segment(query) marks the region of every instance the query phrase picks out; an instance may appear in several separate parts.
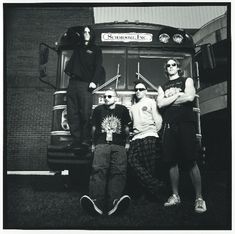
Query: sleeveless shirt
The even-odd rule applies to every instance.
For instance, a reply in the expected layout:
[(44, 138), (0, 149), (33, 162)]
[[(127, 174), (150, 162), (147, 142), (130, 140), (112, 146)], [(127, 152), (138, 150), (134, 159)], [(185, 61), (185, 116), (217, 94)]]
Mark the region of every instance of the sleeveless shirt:
[[(196, 116), (194, 112), (193, 113), (193, 108), (194, 102), (188, 102), (184, 103), (176, 104), (173, 103), (168, 106), (167, 106), (162, 109), (162, 113), (164, 122), (169, 123), (175, 123), (192, 121), (196, 121)], [(169, 91), (177, 93), (178, 92), (184, 92), (185, 88), (185, 83), (187, 78), (183, 77), (179, 77), (178, 79), (172, 80), (167, 81), (163, 86), (164, 96), (167, 97)]]

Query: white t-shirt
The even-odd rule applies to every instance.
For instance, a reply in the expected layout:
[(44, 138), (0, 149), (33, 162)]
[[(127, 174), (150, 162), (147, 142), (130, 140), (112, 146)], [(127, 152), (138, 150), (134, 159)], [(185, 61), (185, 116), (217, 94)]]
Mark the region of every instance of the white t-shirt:
[[(159, 136), (157, 132), (159, 129), (155, 126), (160, 125), (155, 123), (155, 120), (158, 118), (161, 122), (161, 118), (158, 113), (154, 113), (154, 111), (156, 111), (156, 104), (155, 100), (145, 97), (142, 99), (137, 103), (131, 106), (130, 110), (130, 114), (133, 121), (133, 129), (134, 135), (132, 139), (132, 140), (141, 139), (150, 136), (159, 137)], [(154, 121), (154, 114), (156, 116)]]

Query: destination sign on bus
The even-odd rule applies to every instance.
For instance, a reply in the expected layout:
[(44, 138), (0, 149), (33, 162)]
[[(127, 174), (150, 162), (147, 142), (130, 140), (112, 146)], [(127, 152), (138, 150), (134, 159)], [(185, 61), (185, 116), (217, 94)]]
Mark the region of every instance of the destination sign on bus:
[(101, 36), (101, 41), (106, 42), (152, 42), (153, 35), (150, 33), (141, 33), (131, 32), (129, 33), (102, 33)]

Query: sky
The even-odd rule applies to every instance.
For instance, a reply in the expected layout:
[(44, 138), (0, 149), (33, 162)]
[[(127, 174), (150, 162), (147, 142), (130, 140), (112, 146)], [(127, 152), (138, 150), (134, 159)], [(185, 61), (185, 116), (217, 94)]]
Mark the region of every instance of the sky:
[(167, 6), (153, 6), (149, 4), (143, 7), (138, 6), (126, 7), (120, 7), (114, 6), (110, 7), (107, 3), (107, 6), (103, 7), (94, 7), (94, 11), (95, 23), (113, 22), (116, 21), (122, 22), (126, 20), (130, 22), (134, 22), (137, 20), (140, 22), (160, 24), (166, 25), (174, 27), (188, 29), (186, 28), (196, 29), (200, 28), (205, 24), (214, 19), (224, 14), (227, 10), (227, 6), (216, 6), (215, 4), (208, 6), (190, 6), (189, 4), (186, 6), (172, 6), (172, 4)]

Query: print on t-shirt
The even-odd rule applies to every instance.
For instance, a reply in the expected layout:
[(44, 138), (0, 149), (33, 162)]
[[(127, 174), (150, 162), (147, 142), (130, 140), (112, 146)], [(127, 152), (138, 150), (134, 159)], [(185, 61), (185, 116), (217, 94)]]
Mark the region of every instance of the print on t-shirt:
[(106, 141), (112, 141), (113, 139), (113, 133), (120, 134), (121, 132), (121, 120), (115, 116), (113, 115), (105, 117), (101, 124), (101, 131), (102, 133), (106, 133)]
[(180, 92), (183, 90), (181, 88), (175, 87), (169, 87), (171, 88), (166, 89), (165, 93), (165, 97), (169, 97), (175, 95), (175, 94)]
[(143, 106), (142, 109), (142, 111), (147, 111), (148, 107), (147, 109), (147, 106)]

